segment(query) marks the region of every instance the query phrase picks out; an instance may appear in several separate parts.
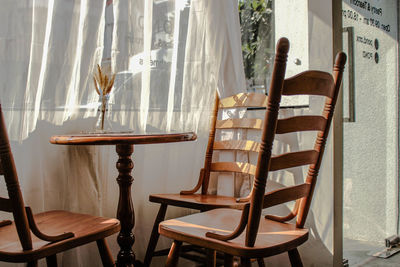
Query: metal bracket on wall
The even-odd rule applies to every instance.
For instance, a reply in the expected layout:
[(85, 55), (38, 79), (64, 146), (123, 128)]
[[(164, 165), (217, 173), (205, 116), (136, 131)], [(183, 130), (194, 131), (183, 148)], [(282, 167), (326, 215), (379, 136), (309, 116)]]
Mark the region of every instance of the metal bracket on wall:
[(344, 28), (343, 29), (343, 33), (347, 33), (347, 54), (348, 62), (347, 66), (348, 70), (348, 117), (344, 117), (342, 122), (355, 122), (355, 83), (354, 60), (354, 27), (346, 27)]

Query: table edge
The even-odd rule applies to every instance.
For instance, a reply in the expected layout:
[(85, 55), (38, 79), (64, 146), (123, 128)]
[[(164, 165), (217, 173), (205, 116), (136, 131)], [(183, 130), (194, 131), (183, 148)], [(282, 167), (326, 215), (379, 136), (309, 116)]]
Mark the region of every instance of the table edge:
[(51, 136), (49, 141), (51, 144), (68, 145), (100, 145), (135, 144), (146, 144), (169, 143), (175, 142), (194, 141), (197, 139), (197, 135), (193, 132), (185, 132), (181, 133), (174, 133), (146, 134), (128, 135), (124, 134), (120, 135), (100, 134), (75, 134), (55, 135)]

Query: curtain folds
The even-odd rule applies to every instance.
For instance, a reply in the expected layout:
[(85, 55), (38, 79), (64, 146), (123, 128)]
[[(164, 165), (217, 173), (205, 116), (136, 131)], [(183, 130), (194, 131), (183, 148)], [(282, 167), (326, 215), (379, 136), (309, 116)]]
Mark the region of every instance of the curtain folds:
[[(112, 217), (116, 214), (119, 190), (115, 179), (117, 175), (115, 167), (117, 156), (114, 147), (72, 147), (51, 145), (48, 141), (51, 135), (94, 130), (98, 98), (93, 85), (93, 73), (97, 64), (116, 73), (115, 85), (111, 92), (108, 116), (114, 129), (155, 132), (170, 131), (195, 131), (198, 135), (197, 142), (146, 146), (136, 146), (132, 159), (134, 163), (132, 192), (136, 217), (134, 250), (138, 259), (143, 259), (158, 205), (148, 203), (148, 195), (152, 193), (175, 192), (180, 189), (192, 189), (202, 165), (207, 141), (209, 118), (216, 90), (223, 96), (243, 91), (245, 84), (241, 55), (239, 22), (237, 12), (237, 1), (177, 0), (106, 1), (88, 0), (75, 1), (59, 0), (32, 0), (26, 1), (4, 0), (0, 12), (0, 78), (1, 102), (8, 128), (25, 202), (32, 207), (35, 213), (51, 209), (63, 209)], [(58, 256), (61, 266), (87, 266), (100, 265), (95, 246), (89, 246), (73, 250)], [(170, 209), (166, 216), (178, 216), (192, 212), (182, 209)], [(110, 22), (105, 17), (111, 13), (113, 25), (110, 41), (107, 30)], [(114, 256), (119, 249), (113, 236), (109, 241)], [(170, 241), (162, 239), (159, 246), (169, 247)], [(0, 196), (6, 196), (5, 187), (0, 183)]]
[(10, 138), (21, 141), (27, 138), (31, 132), (35, 130), (38, 121), (47, 121), (57, 126), (72, 118), (83, 117), (93, 114), (93, 110), (81, 109), (88, 103), (97, 101), (92, 85), (91, 74), (96, 64), (101, 61), (103, 51), (104, 25), (104, 13), (105, 7), (100, 1), (92, 0), (84, 0), (77, 2), (54, 0), (47, 1), (37, 0), (33, 1), (6, 1), (2, 6), (0, 46), (1, 61), (0, 72), (2, 83), (0, 87), (1, 93), (1, 101), (6, 119), (9, 123)]
[(225, 96), (244, 90), (245, 86), (241, 53), (239, 24), (236, 1), (197, 1), (177, 0), (173, 1), (114, 1), (114, 25), (111, 64), (118, 77), (114, 97), (114, 119), (120, 123), (130, 123), (134, 129), (156, 131), (193, 130), (197, 132), (206, 130), (208, 126), (208, 119), (206, 115), (212, 105), (215, 90), (218, 88), (221, 95)]

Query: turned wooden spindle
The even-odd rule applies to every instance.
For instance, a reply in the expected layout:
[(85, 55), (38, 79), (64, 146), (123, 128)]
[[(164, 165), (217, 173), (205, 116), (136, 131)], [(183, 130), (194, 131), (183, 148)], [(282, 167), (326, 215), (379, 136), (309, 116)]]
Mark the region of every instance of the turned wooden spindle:
[(202, 188), (201, 192), (203, 195), (207, 194), (210, 176), (210, 171), (212, 159), (214, 142), (215, 141), (216, 127), (215, 128), (218, 115), (219, 98), (218, 93), (217, 91), (216, 93), (214, 107), (211, 119), (211, 123), (210, 127), (208, 145), (207, 144), (206, 154), (205, 158), (203, 175), (202, 179)]
[(261, 214), (267, 178), (271, 155), (272, 146), (276, 130), (276, 125), (280, 103), (283, 84), (286, 68), (287, 54), (289, 50), (289, 41), (285, 38), (281, 38), (277, 45), (277, 50), (270, 88), (268, 99), (268, 106), (266, 112), (264, 123), (264, 129), (261, 140), (260, 152), (258, 157), (257, 168), (253, 188), (253, 192), (251, 195), (251, 203), (246, 234), (246, 246), (254, 246), (258, 230)]
[(117, 238), (117, 241), (121, 249), (118, 254), (117, 259), (117, 266), (131, 266), (135, 260), (135, 255), (131, 248), (136, 240), (132, 232), (135, 222), (134, 209), (131, 194), (131, 187), (133, 180), (131, 173), (134, 165), (131, 159), (131, 156), (133, 152), (133, 145), (127, 144), (118, 144), (116, 147), (116, 151), (119, 157), (119, 158), (116, 164), (119, 174), (117, 180), (120, 191), (117, 213), (117, 219), (120, 220), (121, 226), (121, 230)]

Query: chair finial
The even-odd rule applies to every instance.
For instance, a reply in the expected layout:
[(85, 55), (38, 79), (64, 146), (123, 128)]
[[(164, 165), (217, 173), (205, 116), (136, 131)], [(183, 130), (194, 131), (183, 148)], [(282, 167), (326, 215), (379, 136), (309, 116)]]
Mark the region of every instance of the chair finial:
[(279, 39), (276, 46), (277, 48), (277, 52), (279, 53), (283, 53), (287, 54), (289, 50), (290, 46), (289, 41), (286, 37), (283, 37)]
[(346, 64), (347, 58), (346, 54), (344, 52), (340, 52), (338, 53), (337, 54), (335, 59), (335, 63), (334, 68), (337, 69), (335, 68), (340, 68), (340, 69), (344, 68), (345, 64)]

